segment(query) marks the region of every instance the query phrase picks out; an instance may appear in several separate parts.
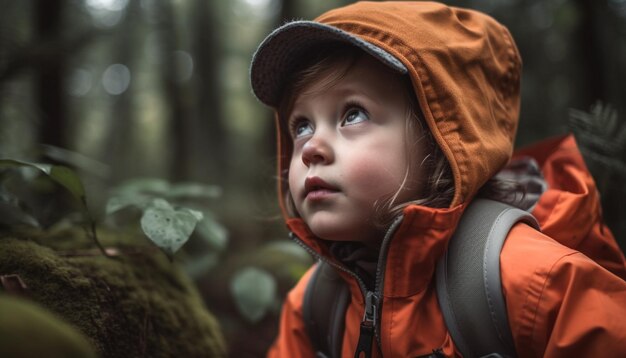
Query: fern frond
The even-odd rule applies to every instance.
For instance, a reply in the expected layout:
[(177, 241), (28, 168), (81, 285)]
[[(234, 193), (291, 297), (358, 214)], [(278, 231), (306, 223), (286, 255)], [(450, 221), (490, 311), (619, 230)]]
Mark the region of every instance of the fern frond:
[(619, 158), (623, 155), (626, 144), (626, 125), (619, 120), (616, 110), (609, 105), (605, 105), (600, 102), (596, 102), (591, 108), (590, 112), (573, 109), (569, 110), (569, 127), (575, 135), (581, 146), (598, 154), (612, 158)]
[[(568, 125), (570, 129), (574, 134), (585, 159), (590, 167), (600, 166), (603, 172), (613, 172), (626, 177), (626, 122), (620, 120), (616, 110), (609, 105), (598, 101), (591, 107), (589, 112), (570, 108)], [(601, 173), (594, 173), (594, 176), (599, 176)]]

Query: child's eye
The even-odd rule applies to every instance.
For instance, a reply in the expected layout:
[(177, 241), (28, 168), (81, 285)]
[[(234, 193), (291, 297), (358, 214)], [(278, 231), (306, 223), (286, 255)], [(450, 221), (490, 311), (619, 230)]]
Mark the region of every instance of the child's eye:
[(309, 135), (313, 133), (313, 128), (312, 123), (308, 120), (304, 119), (300, 119), (292, 122), (290, 126), (290, 130), (293, 137), (294, 138), (298, 138), (304, 136)]
[(342, 126), (355, 124), (363, 122), (369, 120), (369, 116), (368, 116), (367, 112), (360, 108), (352, 108), (347, 111), (345, 116), (342, 122)]

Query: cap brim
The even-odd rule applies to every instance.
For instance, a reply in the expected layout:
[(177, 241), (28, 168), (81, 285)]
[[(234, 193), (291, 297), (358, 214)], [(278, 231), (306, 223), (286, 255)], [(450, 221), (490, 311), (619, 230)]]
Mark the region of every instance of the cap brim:
[(407, 68), (396, 58), (385, 50), (337, 28), (316, 22), (308, 21), (293, 21), (278, 28), (265, 38), (253, 56), (250, 71), (251, 84), (253, 92), (258, 99), (265, 104), (274, 107), (278, 106), (284, 85), (290, 74), (297, 66), (304, 56), (311, 55), (313, 51), (332, 44), (342, 42), (360, 48), (391, 68), (403, 74), (408, 72)]

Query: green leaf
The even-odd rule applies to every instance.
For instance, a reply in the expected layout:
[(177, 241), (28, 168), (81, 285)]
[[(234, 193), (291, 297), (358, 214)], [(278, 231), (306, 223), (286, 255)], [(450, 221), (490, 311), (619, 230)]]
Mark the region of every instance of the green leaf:
[(189, 238), (195, 227), (197, 222), (203, 219), (203, 213), (186, 208), (174, 209), (165, 199), (154, 199), (149, 207), (145, 210), (141, 220), (141, 225), (142, 229), (149, 239), (168, 255), (171, 259), (175, 252), (179, 250)]
[(62, 148), (45, 144), (39, 144), (40, 148), (45, 156), (57, 162), (69, 164), (70, 167), (81, 169), (82, 172), (87, 172), (93, 175), (95, 175), (101, 178), (108, 178), (110, 175), (110, 170), (109, 166), (82, 154)]
[(203, 220), (198, 223), (197, 228), (197, 234), (214, 248), (218, 250), (222, 250), (226, 247), (228, 240), (228, 233), (225, 228), (214, 219), (213, 216), (206, 212)]
[(242, 315), (252, 323), (259, 322), (272, 307), (277, 299), (276, 294), (276, 282), (273, 276), (263, 270), (253, 267), (247, 267), (238, 271), (231, 282), (230, 287), (232, 295), (234, 296), (237, 307)]
[(29, 167), (37, 169), (49, 176), (52, 179), (67, 189), (80, 204), (86, 217), (87, 217), (90, 223), (89, 228), (86, 228), (87, 233), (91, 235), (95, 243), (104, 255), (108, 256), (105, 250), (100, 243), (97, 237), (95, 227), (95, 222), (92, 217), (87, 206), (86, 197), (84, 187), (80, 178), (75, 171), (67, 167), (54, 165), (28, 162), (19, 160), (7, 159), (0, 159), (0, 166), (25, 167)]
[(77, 198), (81, 199), (81, 201), (85, 201), (85, 192), (84, 187), (79, 177), (76, 172), (69, 168), (62, 166), (52, 166), (50, 172), (50, 177), (59, 183), (67, 189)]
[(0, 200), (0, 226), (5, 225), (7, 226), (22, 225), (39, 228), (41, 226), (34, 217), (27, 213), (23, 210), (16, 204), (6, 201)]
[(151, 202), (153, 198), (149, 196), (140, 194), (134, 195), (124, 195), (114, 196), (110, 198), (107, 202), (106, 207), (106, 214), (110, 215), (118, 211), (130, 206), (134, 206), (138, 208), (143, 210), (148, 207)]
[(33, 163), (24, 161), (9, 159), (0, 159), (0, 165), (4, 166), (25, 167), (29, 167), (37, 169), (44, 173), (71, 192), (75, 198), (79, 200), (81, 203), (85, 204), (85, 191), (82, 183), (76, 172), (69, 168), (62, 166), (51, 165), (49, 164)]
[(114, 194), (121, 196), (135, 195), (143, 193), (144, 194), (150, 193), (152, 194), (167, 195), (171, 187), (169, 183), (165, 180), (156, 178), (139, 178), (126, 181), (115, 189)]
[(212, 269), (217, 265), (219, 261), (219, 257), (217, 253), (213, 252), (204, 254), (199, 257), (195, 257), (190, 260), (186, 261), (184, 265), (185, 272), (194, 280), (201, 277)]
[(221, 194), (221, 188), (217, 186), (213, 185), (206, 185), (195, 183), (182, 183), (171, 186), (171, 190), (167, 194), (169, 198), (206, 198), (211, 199), (219, 197)]

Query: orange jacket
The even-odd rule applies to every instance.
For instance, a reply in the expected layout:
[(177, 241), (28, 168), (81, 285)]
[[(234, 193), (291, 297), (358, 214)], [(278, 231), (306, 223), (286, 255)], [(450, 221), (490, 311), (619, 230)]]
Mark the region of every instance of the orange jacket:
[[(433, 277), (437, 261), (446, 248), (464, 210), (479, 188), (510, 161), (518, 120), (521, 59), (509, 32), (492, 18), (477, 12), (429, 2), (362, 2), (326, 12), (314, 21), (334, 27), (385, 50), (406, 67), (425, 121), (450, 164), (454, 177), (455, 195), (450, 208), (440, 209), (411, 205), (404, 210), (404, 219), (380, 254), (384, 257), (382, 299), (377, 332), (382, 354), (386, 357), (418, 357), (440, 349), (447, 356), (459, 355), (445, 326), (436, 295)], [(501, 253), (502, 284), (516, 349), (521, 356), (626, 356), (626, 262), (611, 233), (602, 223), (598, 193), (572, 138), (566, 137), (548, 141), (518, 154), (535, 156), (550, 187), (540, 198), (533, 211), (542, 228), (542, 233), (520, 223), (512, 229)], [(314, 357), (302, 320), (302, 300), (311, 269), (290, 293), (284, 302), (279, 335), (269, 352), (268, 357)], [(351, 289), (352, 299), (346, 313), (346, 325), (343, 337), (343, 357), (353, 357), (364, 312), (363, 292), (354, 277), (344, 272), (340, 273)], [(282, 209), (288, 227), (311, 252), (323, 259), (337, 262), (331, 254), (327, 243), (315, 237), (300, 218), (291, 217)], [(290, 142), (277, 123), (279, 144), (279, 177), (284, 178), (291, 153)], [(259, 81), (271, 79), (272, 74), (257, 74), (252, 64), (253, 90)], [(283, 180), (279, 186), (281, 199), (287, 186)], [(255, 56), (263, 58), (263, 44)], [(277, 48), (292, 49), (287, 42)]]
[[(543, 233), (522, 224), (515, 225), (507, 238), (501, 256), (501, 270), (503, 289), (512, 332), (519, 357), (618, 357), (626, 355), (626, 263), (609, 230), (602, 222), (597, 192), (572, 136), (549, 140), (519, 153), (537, 158), (550, 187), (542, 196), (532, 212), (541, 225)], [(414, 206), (406, 209), (403, 222), (396, 232), (388, 250), (380, 328), (383, 357), (416, 357), (432, 353), (434, 349), (441, 349), (446, 356), (460, 356), (446, 328), (437, 300), (433, 277), (436, 261), (444, 249), (462, 210), (462, 205), (451, 209), (436, 209)], [(312, 269), (287, 296), (283, 309), (278, 338), (269, 352), (268, 357), (314, 357), (301, 315), (304, 291)], [(364, 311), (363, 296), (353, 278), (343, 275), (351, 287), (352, 301), (346, 314), (346, 328), (343, 339), (343, 357), (353, 357), (359, 335), (359, 327)], [(288, 226), (307, 244), (322, 255), (329, 255), (298, 219), (291, 219)], [(551, 236), (572, 247), (563, 246)]]

